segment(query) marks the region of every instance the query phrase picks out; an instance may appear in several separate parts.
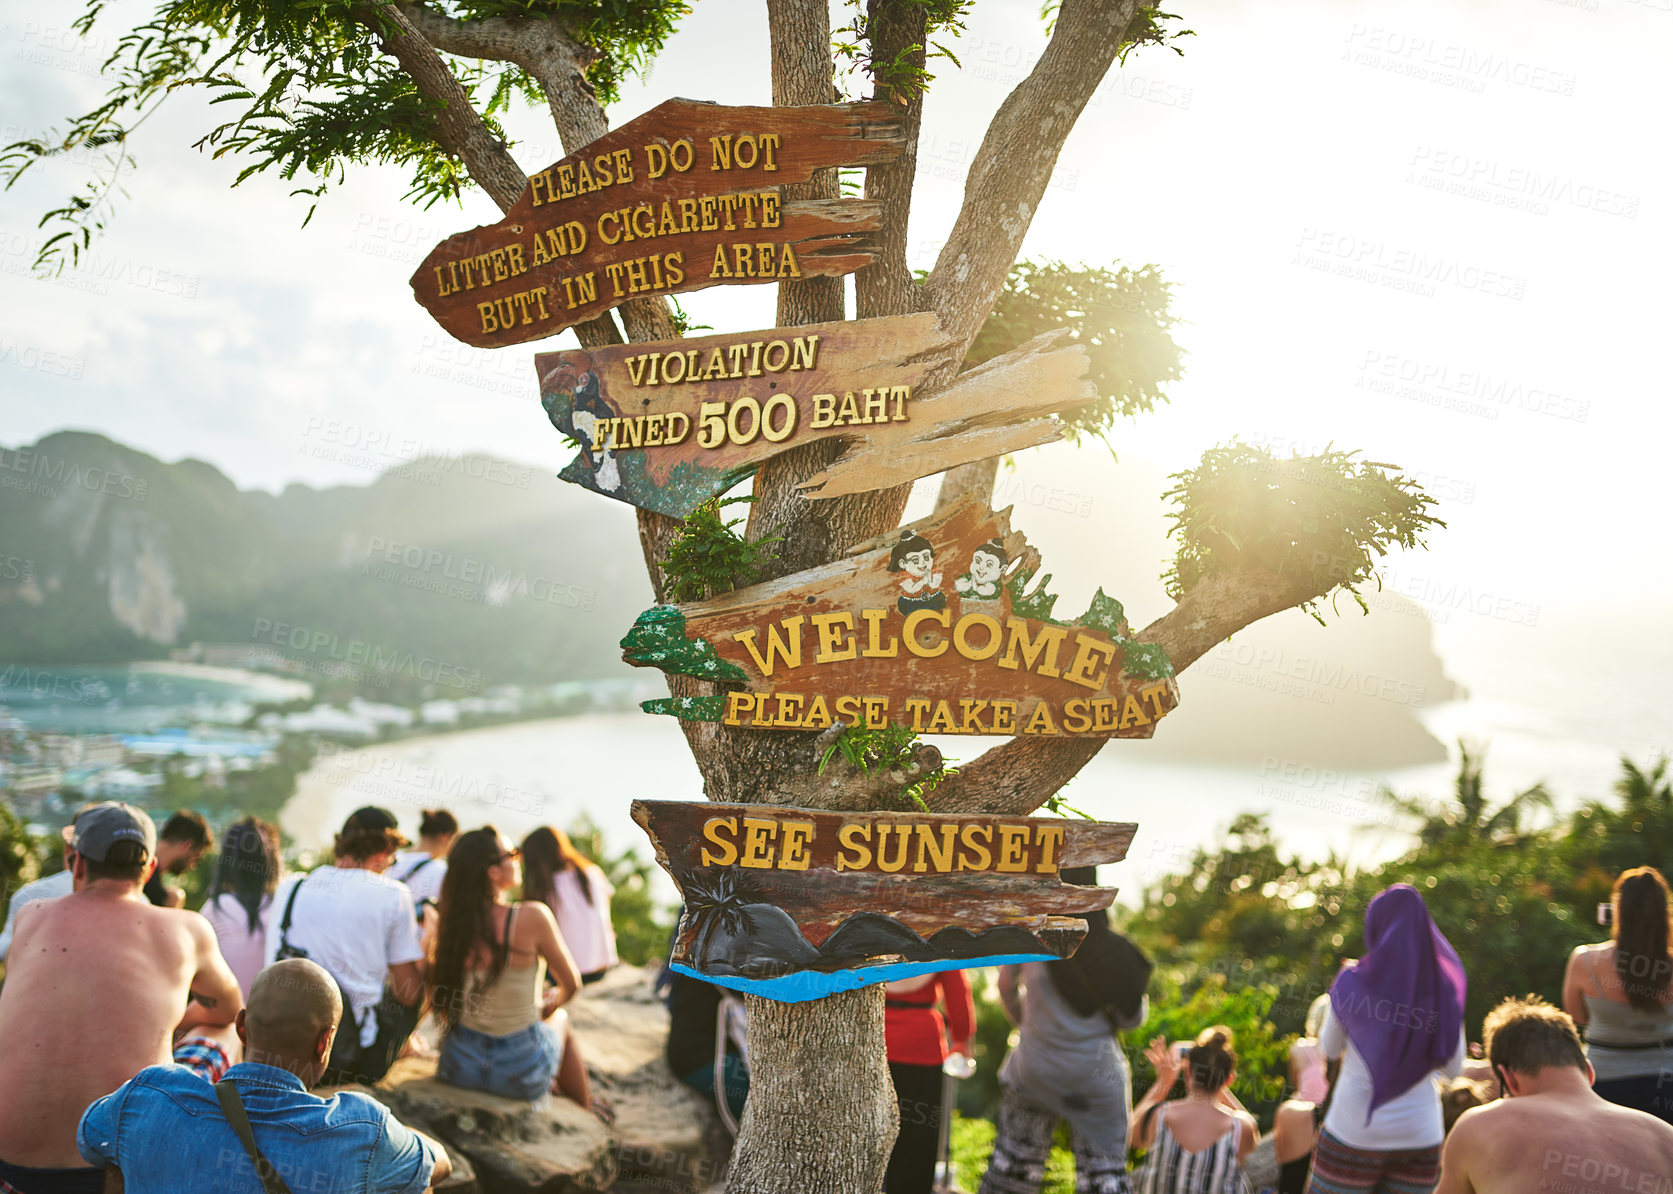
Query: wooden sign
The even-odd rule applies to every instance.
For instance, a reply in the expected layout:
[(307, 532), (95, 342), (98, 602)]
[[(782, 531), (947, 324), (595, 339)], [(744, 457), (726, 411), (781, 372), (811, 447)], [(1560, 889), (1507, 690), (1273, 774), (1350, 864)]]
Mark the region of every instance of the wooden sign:
[(1055, 599), (1044, 591), (1047, 575), (1031, 593), (1024, 590), (1040, 564), (1038, 554), (1009, 525), (1009, 510), (996, 514), (970, 500), (949, 511), (863, 544), (839, 561), (703, 602), (656, 607), (641, 616), (622, 642), (625, 662), (739, 686), (718, 696), (645, 702), (645, 710), (751, 728), (820, 731), (837, 721), (879, 729), (893, 722), (919, 733), (1147, 738), (1179, 700), (1170, 660), (1158, 645), (1133, 642), (1121, 604), (1098, 589), (1086, 613), (1067, 623), (1051, 617)]
[(850, 273), (869, 263), (872, 250), (866, 235), (881, 226), (877, 204), (859, 199), (784, 201), (779, 186), (807, 181), (820, 168), (871, 165), (896, 158), (905, 143), (903, 129), (886, 104), (877, 102), (801, 107), (726, 107), (678, 98), (664, 103), (533, 176), (516, 205), (500, 222), (455, 235), (432, 251), (410, 280), (416, 298), (452, 336), (475, 346), (498, 347), (553, 335), (639, 296), (672, 294), (722, 284), (755, 284)]
[(914, 388), (953, 348), (933, 314), (918, 314), (585, 350), (578, 348), (538, 354), (535, 359), (543, 404), (553, 425), (583, 446), (560, 477), (635, 506), (682, 518), (756, 469), (766, 459), (817, 438), (840, 435), (852, 440), (845, 455), (804, 486), (813, 497), (832, 497), (902, 483), (972, 461), (1050, 442), (1062, 434), (1052, 415), (1094, 400), (1084, 348), (1055, 345), (1065, 333), (1048, 334), (971, 371), (930, 396), (915, 396)]
[(785, 1001), (799, 1001), (921, 973), (1071, 956), (1086, 932), (1086, 922), (1073, 916), (1108, 907), (1116, 890), (1065, 884), (1059, 868), (1113, 862), (1126, 856), (1136, 825), (1073, 819), (873, 812), (839, 813), (780, 806), (634, 801), (631, 814), (652, 839), (657, 858), (682, 892), (685, 906), (671, 958), (674, 969), (711, 982)]

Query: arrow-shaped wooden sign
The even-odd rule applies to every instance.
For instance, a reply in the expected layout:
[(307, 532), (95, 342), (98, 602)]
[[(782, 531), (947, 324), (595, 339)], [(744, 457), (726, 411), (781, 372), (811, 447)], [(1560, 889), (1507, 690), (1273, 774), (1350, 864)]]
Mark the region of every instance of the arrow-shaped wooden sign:
[(859, 199), (784, 201), (780, 186), (807, 181), (819, 169), (877, 164), (897, 157), (905, 141), (900, 121), (883, 102), (794, 107), (728, 107), (679, 99), (667, 101), (533, 176), (516, 205), (497, 223), (452, 236), (431, 252), (410, 280), (415, 296), (449, 333), (473, 346), (498, 347), (554, 335), (638, 296), (672, 294), (722, 284), (756, 284), (851, 273), (870, 262), (869, 234), (881, 226), (877, 203)]
[(1116, 890), (1065, 883), (1059, 870), (1121, 860), (1137, 826), (1080, 819), (873, 812), (840, 813), (782, 806), (634, 801), (631, 814), (651, 838), (658, 861), (678, 885), (685, 905), (670, 961), (675, 969), (704, 980), (784, 1001), (798, 1001), (921, 973), (1071, 956), (1087, 930), (1082, 915), (1108, 907)]
[(581, 444), (581, 453), (559, 474), (564, 479), (640, 507), (681, 518), (778, 454), (819, 438), (842, 436), (849, 440), (844, 456), (802, 486), (811, 497), (829, 498), (899, 484), (970, 462), (1053, 441), (1062, 435), (1054, 416), (1095, 399), (1084, 348), (1058, 344), (1068, 332), (1049, 333), (975, 368), (930, 395), (918, 393), (919, 382), (954, 350), (932, 314), (918, 314), (660, 342), (541, 353), (535, 359), (543, 404), (554, 427)]
[(624, 661), (737, 686), (719, 696), (645, 702), (646, 710), (758, 729), (822, 730), (837, 722), (877, 729), (896, 723), (918, 733), (1147, 738), (1179, 699), (1170, 661), (1161, 646), (1133, 641), (1121, 604), (1098, 589), (1087, 612), (1072, 621), (1057, 621), (1044, 576), (1031, 592), (1024, 591), (1039, 565), (1039, 556), (1009, 524), (1009, 510), (997, 514), (972, 501), (854, 548), (845, 559), (702, 602), (656, 607), (641, 616), (622, 642)]

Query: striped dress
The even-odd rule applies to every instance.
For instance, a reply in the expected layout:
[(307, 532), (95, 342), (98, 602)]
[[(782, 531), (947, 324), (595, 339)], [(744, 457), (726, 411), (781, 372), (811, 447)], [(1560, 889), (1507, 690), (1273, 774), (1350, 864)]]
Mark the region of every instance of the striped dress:
[(1211, 1145), (1195, 1153), (1185, 1151), (1169, 1130), (1164, 1107), (1157, 1110), (1158, 1123), (1156, 1139), (1137, 1178), (1136, 1194), (1249, 1194), (1250, 1187), (1238, 1163), (1238, 1147), (1242, 1125), (1234, 1119), (1227, 1131)]

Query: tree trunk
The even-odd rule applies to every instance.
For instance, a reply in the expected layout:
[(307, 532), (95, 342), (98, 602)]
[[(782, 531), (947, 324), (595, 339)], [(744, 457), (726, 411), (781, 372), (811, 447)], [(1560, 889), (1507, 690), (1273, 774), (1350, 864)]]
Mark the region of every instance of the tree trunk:
[[(897, 1110), (886, 1060), (882, 987), (870, 987), (814, 1001), (790, 1004), (747, 995), (751, 1086), (734, 1151), (728, 1190), (740, 1194), (849, 1194), (879, 1191), (896, 1129)], [(814, 443), (770, 461), (757, 473), (749, 536), (783, 535), (775, 573), (781, 575), (837, 558), (843, 547), (898, 521), (873, 500), (837, 500), (812, 504), (795, 486), (823, 469), (842, 451), (838, 441)], [(817, 765), (817, 749), (806, 734), (719, 728), (700, 757), (710, 799), (769, 802), (782, 776), (807, 774)], [(835, 100), (828, 10), (822, 0), (768, 0), (774, 105), (820, 104)], [(840, 277), (780, 284), (777, 321), (784, 326), (844, 319), (844, 290)], [(839, 173), (830, 169), (787, 191), (786, 199), (840, 197)]]

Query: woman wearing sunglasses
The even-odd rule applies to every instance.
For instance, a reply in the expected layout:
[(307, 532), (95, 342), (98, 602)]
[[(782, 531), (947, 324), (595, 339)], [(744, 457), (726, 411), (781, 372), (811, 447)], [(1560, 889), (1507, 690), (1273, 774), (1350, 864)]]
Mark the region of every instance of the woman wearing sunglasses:
[[(520, 856), (491, 825), (462, 834), (453, 845), (439, 901), (439, 923), (430, 973), (429, 1004), (445, 1030), (436, 1077), (449, 1084), (538, 1103), (548, 1092), (560, 1094), (606, 1118), (608, 1111), (591, 1096), (584, 1063), (562, 1007), (580, 987), (579, 974), (549, 909), (540, 901), (508, 902), (506, 893), (521, 886)], [(543, 992), (543, 979), (549, 966), (555, 983)]]

